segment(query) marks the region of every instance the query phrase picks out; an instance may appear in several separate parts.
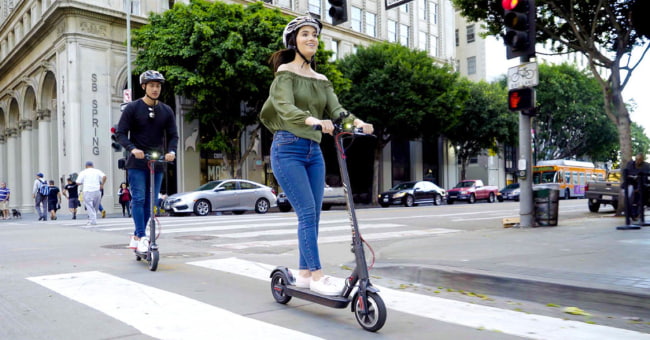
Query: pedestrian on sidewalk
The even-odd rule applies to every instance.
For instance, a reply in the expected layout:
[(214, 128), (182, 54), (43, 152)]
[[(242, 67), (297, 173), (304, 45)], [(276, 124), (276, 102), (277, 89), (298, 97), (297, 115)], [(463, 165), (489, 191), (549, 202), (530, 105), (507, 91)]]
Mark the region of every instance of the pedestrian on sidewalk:
[(56, 211), (60, 209), (61, 197), (60, 189), (56, 186), (54, 180), (49, 180), (48, 200), (48, 206), (50, 214), (50, 220), (57, 220)]
[(119, 202), (121, 204), (122, 208), (123, 217), (125, 217), (128, 213), (128, 217), (131, 217), (131, 210), (130, 206), (131, 202), (131, 195), (127, 183), (123, 182), (121, 184), (118, 192)]
[(149, 70), (142, 73), (139, 78), (140, 84), (145, 93), (143, 97), (130, 103), (125, 107), (118, 124), (116, 135), (119, 142), (128, 152), (126, 167), (128, 171), (128, 182), (130, 186), (132, 215), (135, 227), (134, 232), (129, 242), (129, 248), (136, 248), (141, 251), (147, 251), (150, 240), (146, 237), (146, 226), (151, 214), (148, 208), (150, 204), (150, 199), (149, 191), (152, 190), (155, 198), (159, 194), (164, 173), (164, 166), (159, 164), (154, 167), (154, 183), (150, 183), (150, 176), (148, 164), (145, 154), (156, 152), (164, 155), (165, 162), (173, 162), (176, 158), (176, 154), (178, 142), (178, 131), (173, 110), (159, 99), (165, 79), (159, 71)]
[(73, 181), (72, 177), (67, 178), (67, 183), (63, 189), (63, 194), (68, 200), (68, 207), (72, 215), (72, 219), (76, 219), (77, 209), (80, 205), (78, 188), (78, 184)]
[(7, 220), (10, 219), (9, 209), (10, 189), (8, 188), (7, 187), (5, 182), (0, 182), (0, 210), (2, 213), (3, 220)]
[(47, 203), (47, 191), (49, 187), (44, 179), (43, 181), (44, 174), (40, 172), (36, 174), (36, 178), (33, 184), (33, 188), (32, 192), (35, 205), (36, 212), (39, 217), (39, 221), (43, 220), (43, 221), (47, 220), (46, 214), (48, 210)]
[[(270, 59), (275, 75), (268, 98), (264, 104), (260, 114), (261, 121), (274, 135), (271, 147), (271, 165), (277, 181), (284, 190), (298, 217), (299, 272), (296, 278), (296, 286), (309, 289), (322, 295), (339, 295), (343, 285), (335, 283), (332, 277), (324, 275), (320, 261), (317, 241), (321, 209), (325, 183), (325, 166), (320, 146), (322, 133), (332, 133), (334, 128), (332, 119), (338, 119), (345, 110), (339, 103), (331, 82), (322, 74), (316, 72), (315, 57), (319, 43), (319, 37), (322, 27), (321, 21), (308, 16), (300, 16), (288, 23), (283, 32), (283, 41), (285, 48), (274, 53)], [(373, 126), (349, 114), (348, 120), (368, 134), (373, 133)], [(321, 126), (323, 132), (312, 129), (317, 125)]]
[(83, 196), (86, 209), (88, 213), (89, 220), (87, 225), (96, 225), (97, 214), (101, 198), (101, 190), (102, 190), (107, 178), (105, 174), (100, 170), (95, 168), (92, 161), (87, 161), (85, 165), (85, 169), (79, 173), (76, 181), (78, 185), (83, 185)]

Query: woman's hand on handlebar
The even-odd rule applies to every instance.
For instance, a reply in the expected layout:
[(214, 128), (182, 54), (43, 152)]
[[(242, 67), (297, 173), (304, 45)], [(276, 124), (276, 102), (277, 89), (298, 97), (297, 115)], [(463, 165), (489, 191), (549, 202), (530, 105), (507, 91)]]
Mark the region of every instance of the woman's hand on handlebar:
[(366, 134), (372, 134), (374, 130), (374, 128), (372, 124), (366, 123), (362, 121), (359, 119), (355, 119), (353, 123), (356, 128), (362, 130), (363, 133)]
[(334, 130), (334, 126), (332, 121), (330, 120), (320, 120), (314, 117), (308, 117), (305, 121), (306, 124), (312, 126), (317, 126), (317, 125), (321, 126), (321, 129), (322, 133), (327, 133), (331, 135), (332, 134)]
[(164, 160), (168, 162), (173, 162), (175, 159), (175, 153), (166, 153), (164, 157)]

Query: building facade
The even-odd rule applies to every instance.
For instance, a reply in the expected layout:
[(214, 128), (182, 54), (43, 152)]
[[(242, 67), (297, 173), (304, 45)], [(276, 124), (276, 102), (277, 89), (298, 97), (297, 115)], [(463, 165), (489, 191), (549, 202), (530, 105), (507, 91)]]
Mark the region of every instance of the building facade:
[[(189, 0), (0, 0), (0, 161), (0, 179), (5, 180), (12, 191), (11, 207), (26, 211), (33, 209), (32, 188), (36, 173), (41, 172), (61, 186), (67, 177), (82, 170), (85, 161), (90, 160), (109, 177), (102, 202), (109, 212), (119, 207), (116, 195), (118, 186), (125, 179), (124, 171), (117, 168), (117, 159), (122, 156), (111, 149), (110, 128), (118, 122), (128, 77), (126, 13), (130, 3), (132, 28), (145, 24), (147, 14), (164, 12), (177, 2), (189, 3)], [(410, 47), (424, 50), (441, 63), (453, 62), (455, 58), (454, 33), (454, 13), (450, 0), (417, 0), (390, 10), (385, 10), (383, 1), (350, 0), (349, 21), (339, 26), (328, 25), (328, 3), (324, 0), (273, 0), (267, 5), (277, 7), (289, 14), (298, 15), (308, 12), (321, 17), (326, 24), (322, 36), (325, 46), (339, 57), (355, 51), (356, 47), (381, 40), (394, 41)], [(228, 176), (219, 165), (210, 165), (208, 159), (219, 159), (220, 154), (202, 155), (196, 147), (199, 136), (198, 122), (187, 122), (184, 116), (192, 104), (183, 98), (176, 98), (175, 106), (180, 138), (177, 164), (170, 188), (174, 191), (192, 190), (205, 181)], [(420, 142), (406, 141), (396, 149), (409, 152), (407, 163), (409, 180), (422, 178), (426, 168), (436, 167), (439, 185), (450, 186), (457, 181), (453, 152), (442, 139), (437, 146), (423, 146)], [(242, 167), (242, 177), (264, 183), (266, 166), (259, 146), (255, 146), (255, 153)], [(405, 170), (392, 164), (393, 151), (387, 146), (382, 163), (380, 189), (393, 185), (393, 173)], [(430, 149), (435, 151), (435, 157), (428, 157)]]

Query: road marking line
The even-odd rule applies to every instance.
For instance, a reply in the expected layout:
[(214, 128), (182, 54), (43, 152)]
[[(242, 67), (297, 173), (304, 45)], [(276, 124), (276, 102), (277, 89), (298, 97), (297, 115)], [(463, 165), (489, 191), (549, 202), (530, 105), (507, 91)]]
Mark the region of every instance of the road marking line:
[(92, 271), (26, 278), (71, 299), (104, 313), (137, 329), (148, 336), (163, 339), (186, 339), (190, 340), (203, 339), (279, 339), (283, 338), (298, 339), (320, 339), (308, 334), (242, 316), (214, 306), (173, 293), (96, 271)]
[[(297, 233), (297, 229), (294, 224), (290, 229), (279, 229), (259, 231), (235, 233), (212, 235), (225, 238), (247, 238), (263, 236), (280, 235), (294, 235)], [(384, 228), (390, 228), (405, 227), (405, 225), (387, 223), (379, 224), (361, 224), (360, 228), (364, 230)], [(349, 231), (351, 227), (350, 225), (344, 225), (342, 226), (319, 227), (319, 234), (326, 232)]]
[[(589, 324), (581, 322), (513, 311), (402, 291), (382, 287), (378, 287), (380, 291), (380, 295), (389, 309), (422, 317), (460, 325), (472, 328), (489, 330), (523, 337), (537, 339), (558, 340), (617, 339), (635, 340), (640, 339), (650, 340), (650, 334), (605, 326)], [(236, 258), (219, 259), (189, 262), (188, 264), (270, 282), (270, 275), (275, 266)]]
[[(394, 232), (376, 233), (362, 233), (364, 239), (371, 241), (382, 240), (396, 238), (420, 236), (428, 236), (447, 233), (460, 232), (460, 230), (439, 228), (433, 228), (435, 229), (419, 230), (410, 230)], [(264, 240), (259, 240), (246, 242), (222, 244), (213, 244), (214, 247), (238, 250), (250, 248), (263, 247), (292, 246), (296, 246), (298, 241), (294, 238), (290, 239), (268, 241)], [(342, 235), (338, 236), (318, 237), (318, 244), (343, 242), (352, 240), (350, 235)]]

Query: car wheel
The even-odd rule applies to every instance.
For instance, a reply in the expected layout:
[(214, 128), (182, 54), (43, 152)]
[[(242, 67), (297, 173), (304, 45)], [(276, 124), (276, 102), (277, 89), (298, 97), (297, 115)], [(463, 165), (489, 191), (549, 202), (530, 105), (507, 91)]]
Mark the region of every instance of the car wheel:
[(497, 198), (497, 199), (499, 202), (503, 202), (504, 200), (503, 196), (501, 195), (500, 194)]
[(618, 202), (616, 201), (612, 202), (611, 204), (614, 210), (617, 210), (618, 206)]
[(564, 193), (564, 198), (565, 200), (569, 200), (570, 198), (570, 193), (569, 189), (566, 189)]
[(434, 205), (441, 205), (442, 203), (442, 199), (441, 195), (437, 194), (434, 197), (434, 202), (433, 200)]
[(488, 198), (488, 202), (490, 203), (494, 203), (496, 200), (495, 201), (495, 197), (494, 193), (490, 193)]
[(198, 216), (204, 216), (208, 215), (211, 211), (211, 206), (209, 201), (205, 199), (200, 199), (195, 203), (193, 211)]
[(255, 204), (255, 211), (260, 214), (264, 214), (264, 213), (268, 212), (269, 208), (270, 208), (270, 204), (268, 200), (264, 198), (261, 198), (257, 200)]
[(385, 208), (389, 207), (389, 204), (384, 203), (380, 203), (380, 206)]
[(471, 194), (468, 200), (469, 203), (472, 204), (476, 202), (476, 199), (474, 194)]
[(414, 204), (414, 197), (410, 195), (407, 195), (404, 199), (404, 205), (407, 207), (412, 207)]
[(236, 215), (241, 215), (245, 213), (245, 210), (236, 210), (231, 212)]
[(322, 210), (326, 211), (330, 210), (332, 206), (329, 204), (323, 204), (322, 206)]
[(588, 207), (590, 212), (596, 213), (598, 212), (601, 204), (596, 201), (590, 199), (589, 201), (588, 199)]

